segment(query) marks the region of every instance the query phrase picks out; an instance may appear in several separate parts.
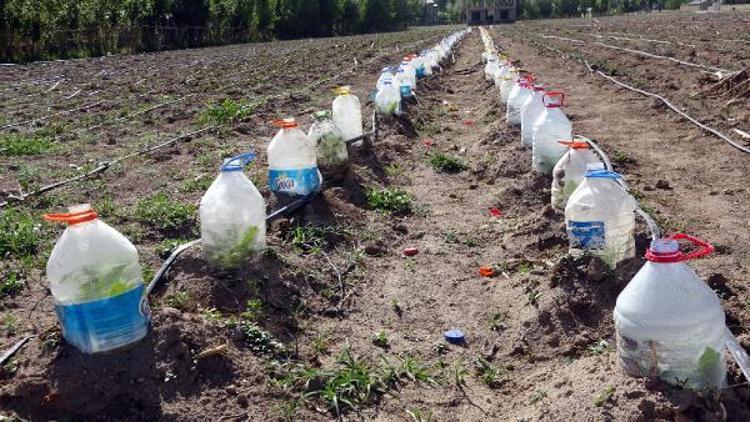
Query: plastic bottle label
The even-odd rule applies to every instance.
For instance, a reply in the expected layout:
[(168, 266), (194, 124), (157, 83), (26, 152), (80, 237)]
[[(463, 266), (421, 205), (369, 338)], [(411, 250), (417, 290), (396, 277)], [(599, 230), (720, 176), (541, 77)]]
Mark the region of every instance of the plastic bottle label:
[(66, 341), (85, 353), (91, 353), (113, 349), (138, 340), (146, 334), (150, 318), (148, 304), (144, 296), (145, 285), (141, 283), (136, 287), (120, 295), (83, 303), (64, 305), (55, 304), (55, 310), (62, 326), (63, 335)]
[(318, 170), (316, 166), (308, 168), (291, 170), (269, 170), (269, 186), (271, 191), (281, 193), (304, 196), (314, 191), (318, 187), (319, 181)]
[(401, 85), (400, 88), (400, 92), (402, 97), (411, 97), (412, 95), (412, 93), (410, 85)]
[(425, 77), (425, 67), (423, 66), (421, 66), (416, 69), (416, 74), (417, 78), (421, 78)]
[(603, 221), (589, 221), (585, 222), (569, 221), (567, 227), (568, 236), (570, 240), (570, 245), (572, 248), (589, 250), (596, 249), (604, 249), (606, 244), (605, 237), (605, 227)]

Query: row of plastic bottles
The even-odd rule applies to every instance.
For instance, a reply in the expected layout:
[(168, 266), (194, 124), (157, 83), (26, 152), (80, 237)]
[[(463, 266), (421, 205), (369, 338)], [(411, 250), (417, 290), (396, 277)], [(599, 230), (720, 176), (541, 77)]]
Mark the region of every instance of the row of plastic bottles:
[[(54, 248), (47, 263), (47, 276), (55, 302), (55, 308), (66, 341), (85, 353), (105, 352), (131, 344), (143, 338), (148, 332), (150, 314), (137, 249), (125, 236), (99, 219), (97, 213), (88, 205), (71, 206), (68, 213), (45, 215), (46, 220), (68, 224)], [(313, 114), (313, 122), (308, 132), (304, 133), (294, 119), (282, 119), (272, 122), (279, 129), (267, 147), (269, 190), (283, 201), (299, 198), (311, 194), (321, 186), (324, 175), (336, 176), (348, 167), (347, 143), (363, 136), (361, 104), (349, 87), (339, 87), (330, 111), (320, 111)], [(217, 267), (228, 268), (239, 266), (250, 256), (266, 248), (266, 203), (256, 186), (245, 174), (245, 168), (256, 156), (250, 152), (225, 160), (219, 169), (219, 173), (200, 201), (199, 212), (202, 250), (207, 260)], [(411, 92), (417, 87), (411, 84), (413, 76), (432, 72), (466, 31), (451, 36), (420, 56), (411, 56), (399, 73), (408, 74)]]
[[(654, 239), (646, 255), (647, 261), (618, 297), (614, 313), (619, 361), (624, 371), (630, 375), (658, 377), (670, 383), (697, 389), (720, 388), (726, 384), (726, 364), (724, 353), (726, 338), (725, 316), (718, 297), (685, 262), (711, 253), (713, 249), (707, 242), (681, 234), (666, 238)], [(505, 56), (499, 54), (487, 31), (481, 28), (486, 50), (481, 56), (486, 63), (485, 77), (500, 89), (500, 96), (506, 106), (506, 121), (511, 126), (521, 126), (521, 143), (532, 150), (532, 164), (534, 171), (552, 176), (551, 201), (555, 209), (564, 210), (571, 255), (578, 256), (586, 253), (602, 258), (610, 267), (635, 256), (635, 211), (638, 203), (628, 192), (621, 175), (607, 169), (583, 138), (573, 138), (571, 124), (561, 109), (565, 95), (555, 91), (545, 91), (532, 75), (519, 69)], [(679, 241), (689, 241), (697, 251), (687, 254), (681, 252)]]
[(431, 48), (423, 50), (420, 54), (410, 54), (404, 57), (402, 62), (397, 67), (387, 67), (383, 68), (376, 84), (375, 103), (377, 110), (383, 115), (397, 115), (401, 113), (401, 105), (403, 100), (416, 96), (417, 81), (422, 78), (430, 76), (439, 69), (441, 65), (448, 57), (456, 43), (472, 30), (468, 29), (453, 34)]

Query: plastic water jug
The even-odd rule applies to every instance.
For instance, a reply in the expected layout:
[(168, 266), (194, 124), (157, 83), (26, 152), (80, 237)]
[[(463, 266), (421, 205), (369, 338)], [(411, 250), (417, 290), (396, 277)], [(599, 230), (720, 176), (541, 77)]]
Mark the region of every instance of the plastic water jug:
[(488, 81), (494, 81), (494, 78), (497, 72), (501, 71), (496, 58), (492, 57), (489, 58), (485, 67), (485, 79)]
[(399, 89), (393, 83), (386, 81), (381, 89), (378, 90), (375, 97), (375, 103), (379, 112), (385, 115), (391, 115), (400, 113), (400, 109), (401, 95)]
[(67, 223), (67, 227), (53, 249), (47, 264), (46, 273), (55, 304), (55, 310), (61, 324), (64, 339), (84, 353), (104, 352), (131, 344), (143, 338), (148, 332), (150, 314), (137, 250), (129, 240), (115, 229), (98, 219), (97, 213), (87, 204), (69, 207), (69, 213), (44, 215), (47, 221)]
[(580, 256), (586, 252), (599, 257), (611, 268), (615, 268), (619, 262), (634, 257), (635, 253), (634, 233), (635, 229), (635, 200), (616, 180), (622, 177), (614, 172), (605, 169), (601, 163), (588, 165), (584, 180), (571, 195), (565, 209), (565, 218), (571, 256)]
[(499, 87), (500, 89), (500, 97), (503, 104), (507, 105), (509, 96), (511, 91), (513, 87), (519, 79), (519, 70), (511, 66), (508, 71), (507, 76), (500, 77), (501, 82)]
[(502, 61), (498, 63), (499, 71), (495, 73), (494, 80), (495, 85), (499, 90), (506, 79), (507, 80), (510, 76), (511, 65)]
[[(646, 255), (647, 262), (618, 296), (614, 313), (618, 356), (622, 369), (631, 376), (644, 377), (657, 377), (669, 383), (695, 389), (720, 388), (726, 385), (725, 336), (725, 317), (720, 300), (711, 288), (707, 286), (685, 262), (711, 253), (713, 249), (707, 242), (679, 233), (667, 239), (654, 240)], [(683, 239), (689, 241), (700, 248), (695, 253), (683, 254), (677, 241)]]
[(322, 177), (317, 166), (315, 151), (315, 146), (299, 128), (297, 122), (292, 118), (273, 121), (274, 125), (280, 128), (279, 132), (274, 136), (267, 149), (269, 169), (268, 180), (270, 191), (282, 198), (292, 199), (298, 196), (303, 196), (315, 191), (322, 181)]
[(521, 126), (521, 107), (528, 97), (532, 96), (533, 90), (532, 86), (534, 79), (532, 75), (522, 75), (512, 89), (509, 95), (506, 105), (506, 120), (509, 125), (514, 126)]
[(244, 167), (255, 158), (255, 154), (248, 153), (228, 159), (220, 168), (219, 175), (210, 186), (200, 201), (199, 213), (200, 217), (201, 243), (205, 258), (214, 265), (221, 268), (236, 268), (253, 254), (264, 250), (266, 246), (266, 208), (265, 201), (256, 187), (244, 174)]
[(564, 102), (564, 93), (555, 91), (549, 91), (543, 95), (543, 104), (545, 108), (533, 125), (532, 134), (532, 162), (533, 170), (542, 174), (551, 175), (556, 162), (567, 152), (567, 147), (558, 143), (558, 141), (572, 139), (572, 125), (561, 109)]
[(406, 56), (400, 65), (400, 69), (403, 69), (404, 73), (404, 80), (407, 81), (412, 90), (415, 91), (417, 85), (416, 68), (412, 65), (410, 57)]
[(350, 87), (344, 86), (336, 89), (336, 93), (338, 96), (334, 99), (332, 108), (333, 112), (333, 120), (336, 125), (344, 135), (347, 140), (361, 136), (363, 133), (363, 128), (361, 106), (358, 97), (352, 94)]
[(544, 111), (543, 95), (545, 90), (543, 85), (534, 85), (530, 95), (525, 100), (521, 107), (521, 140), (523, 145), (528, 148), (531, 149), (533, 145), (533, 128), (535, 122)]
[(381, 74), (376, 84), (376, 89), (378, 90), (382, 89), (383, 84), (387, 81), (392, 82), (394, 81), (394, 76), (390, 67), (385, 67), (381, 70)]
[(325, 173), (325, 171), (331, 171), (338, 172), (348, 167), (348, 156), (347, 143), (343, 134), (333, 122), (331, 113), (328, 111), (319, 111), (313, 114), (313, 123), (308, 132), (308, 138), (315, 146), (315, 150), (318, 168)]
[(399, 68), (396, 75), (396, 81), (399, 91), (401, 98), (409, 98), (413, 96), (413, 93), (409, 78), (404, 69), (403, 68)]
[(573, 193), (583, 180), (589, 164), (601, 164), (601, 160), (589, 149), (590, 145), (584, 141), (559, 141), (560, 144), (568, 146), (570, 150), (558, 161), (553, 170), (553, 179), (551, 189), (551, 205), (558, 210), (564, 211), (570, 196)]

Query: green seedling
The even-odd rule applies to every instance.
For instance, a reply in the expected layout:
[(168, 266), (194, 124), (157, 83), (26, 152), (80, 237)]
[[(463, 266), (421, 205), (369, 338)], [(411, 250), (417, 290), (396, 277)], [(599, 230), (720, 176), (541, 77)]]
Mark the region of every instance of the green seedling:
[(606, 340), (602, 340), (592, 345), (588, 346), (587, 350), (590, 355), (597, 356), (602, 355), (611, 351), (609, 344)]
[(189, 242), (184, 239), (166, 239), (159, 244), (156, 249), (156, 253), (158, 254), (160, 258), (165, 259), (169, 257), (176, 248), (183, 244)]
[(328, 355), (330, 348), (330, 342), (328, 336), (324, 334), (319, 334), (314, 338), (312, 339), (311, 346), (313, 352), (315, 356)]
[(490, 388), (499, 388), (507, 378), (508, 374), (508, 370), (501, 366), (495, 366), (482, 357), (477, 357), (474, 362), (475, 368), (475, 376), (479, 378), (482, 382)]
[(236, 324), (243, 336), (244, 341), (253, 353), (259, 356), (277, 358), (282, 358), (287, 357), (289, 353), (286, 347), (271, 335), (263, 330), (254, 323), (246, 320), (242, 320)]
[(197, 192), (205, 192), (210, 186), (213, 180), (210, 176), (203, 174), (194, 177), (183, 182), (180, 187), (180, 191), (188, 193)]
[(602, 406), (611, 399), (615, 391), (614, 386), (608, 385), (601, 391), (594, 396), (593, 402), (596, 407), (600, 407)]
[(239, 315), (242, 320), (253, 322), (257, 322), (263, 317), (264, 313), (264, 308), (263, 303), (260, 299), (256, 298), (247, 301), (246, 305), (246, 309)]
[(388, 349), (390, 346), (389, 341), (384, 331), (379, 331), (381, 332), (376, 333), (372, 341), (375, 346), (385, 349)]
[(43, 136), (26, 136), (18, 134), (0, 134), (0, 155), (15, 156), (38, 155), (43, 154), (51, 150), (52, 146), (52, 141), (51, 137)]
[(421, 409), (410, 409), (405, 411), (409, 414), (414, 422), (431, 422), (433, 419), (433, 413), (429, 410), (424, 413)]
[(506, 328), (505, 325), (505, 319), (503, 315), (499, 313), (496, 313), (491, 316), (488, 323), (490, 330), (498, 332), (502, 331)]
[(468, 169), (468, 166), (462, 161), (456, 157), (438, 152), (430, 155), (429, 160), (430, 165), (437, 171), (448, 173), (457, 173)]
[(0, 213), (0, 257), (22, 257), (35, 254), (40, 242), (40, 224), (27, 214), (17, 210), (9, 209)]
[(162, 192), (140, 200), (136, 203), (134, 215), (135, 219), (141, 223), (161, 231), (169, 231), (178, 230), (185, 227), (193, 220), (196, 209), (194, 205), (171, 200), (168, 195)]
[(16, 334), (18, 327), (18, 319), (12, 314), (8, 312), (3, 319), (3, 324), (4, 330), (8, 336), (13, 336)]
[(206, 319), (210, 321), (220, 321), (224, 318), (221, 312), (215, 308), (210, 308), (208, 309), (204, 309), (201, 313), (202, 316)]
[(252, 112), (253, 107), (244, 100), (236, 101), (231, 99), (227, 99), (220, 103), (212, 103), (208, 105), (206, 110), (199, 116), (199, 123), (212, 125), (223, 124), (242, 119)]
[(526, 305), (530, 305), (535, 307), (538, 306), (538, 302), (543, 293), (538, 290), (538, 281), (531, 281), (525, 286), (524, 291), (526, 298)]
[(164, 302), (166, 305), (176, 309), (182, 310), (186, 307), (188, 303), (190, 298), (189, 293), (177, 291), (167, 295), (164, 298)]
[(257, 226), (252, 226), (247, 229), (238, 242), (231, 247), (228, 251), (219, 254), (213, 257), (213, 261), (223, 268), (235, 268), (239, 266), (250, 256), (256, 251), (256, 245), (255, 241), (259, 230)]
[(1, 276), (4, 277), (0, 281), (0, 299), (8, 296), (12, 296), (21, 292), (25, 287), (23, 274), (21, 272), (13, 270), (8, 270)]
[(413, 211), (413, 198), (406, 192), (396, 188), (385, 188), (383, 189), (369, 189), (366, 194), (368, 206), (379, 211), (399, 215), (408, 214)]

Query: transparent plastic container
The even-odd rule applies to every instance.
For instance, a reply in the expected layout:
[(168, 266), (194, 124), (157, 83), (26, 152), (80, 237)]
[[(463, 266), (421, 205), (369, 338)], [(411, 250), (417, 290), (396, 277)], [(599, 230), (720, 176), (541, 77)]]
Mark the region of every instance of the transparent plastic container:
[(558, 162), (555, 166), (553, 172), (553, 179), (551, 189), (551, 205), (558, 210), (564, 211), (570, 196), (580, 184), (583, 180), (589, 164), (602, 164), (598, 157), (591, 151), (587, 142), (579, 141), (559, 141), (561, 144), (569, 147), (568, 151)]
[(199, 208), (201, 236), (201, 244), (205, 258), (214, 265), (221, 268), (236, 268), (252, 255), (263, 251), (266, 247), (266, 203), (256, 187), (246, 176), (243, 171), (246, 165), (256, 156), (252, 152), (228, 159), (220, 168), (219, 174), (201, 199)]
[(346, 140), (352, 139), (361, 136), (363, 133), (362, 115), (360, 101), (357, 96), (352, 94), (350, 87), (344, 86), (336, 89), (337, 96), (333, 102), (333, 121), (343, 134)]
[(318, 167), (325, 173), (327, 171), (339, 171), (348, 167), (348, 153), (346, 140), (344, 135), (334, 123), (332, 119), (332, 114), (328, 111), (319, 111), (313, 114), (313, 123), (307, 134), (308, 139), (315, 145), (316, 158)]
[(270, 143), (267, 150), (269, 170), (268, 179), (269, 187), (272, 192), (281, 198), (292, 199), (312, 193), (322, 182), (322, 177), (318, 170), (314, 145), (298, 127), (297, 123), (293, 118), (275, 120), (274, 125), (281, 128)]
[[(711, 253), (713, 248), (705, 242), (683, 234), (679, 234), (667, 239), (655, 239), (646, 255), (647, 262), (618, 296), (614, 313), (618, 356), (622, 369), (629, 375), (639, 377), (657, 377), (669, 383), (698, 390), (723, 388), (726, 384), (726, 363), (724, 353), (726, 337), (725, 317), (720, 300), (712, 289), (704, 283), (685, 262)], [(700, 248), (695, 253), (683, 254), (677, 241), (683, 239), (688, 240)]]
[(524, 102), (521, 107), (521, 140), (523, 145), (530, 149), (533, 147), (533, 131), (534, 123), (545, 110), (543, 99), (544, 92), (545, 90), (543, 85), (534, 85), (531, 93)]
[(600, 258), (611, 268), (615, 268), (621, 261), (635, 257), (635, 240), (634, 242), (636, 204), (634, 199), (616, 180), (622, 177), (614, 172), (605, 170), (601, 163), (588, 164), (584, 180), (571, 195), (565, 209), (565, 218), (571, 256), (580, 256), (587, 252)]
[(512, 126), (521, 126), (521, 107), (526, 100), (534, 94), (531, 87), (533, 83), (533, 76), (529, 75), (523, 75), (511, 90), (506, 107), (506, 122)]
[(382, 89), (383, 84), (386, 82), (391, 82), (391, 84), (394, 80), (394, 75), (391, 68), (390, 67), (386, 67), (381, 70), (381, 74), (376, 84), (376, 89), (378, 90)]
[(493, 57), (490, 57), (487, 62), (485, 69), (485, 79), (488, 81), (494, 81), (494, 76), (495, 78), (496, 73), (500, 71), (500, 68), (497, 59)]
[(502, 85), (506, 80), (510, 78), (510, 74), (511, 66), (507, 63), (501, 61), (499, 64), (499, 71), (495, 73), (494, 80), (495, 86), (499, 89), (501, 89)]
[(69, 207), (69, 213), (44, 215), (46, 220), (67, 223), (67, 227), (53, 249), (47, 264), (46, 273), (55, 303), (55, 311), (61, 323), (63, 335), (66, 341), (84, 353), (96, 353), (110, 351), (136, 342), (146, 336), (149, 328), (150, 314), (137, 250), (129, 240), (115, 229), (101, 221), (88, 204)]
[(572, 125), (561, 108), (564, 102), (564, 93), (556, 91), (548, 91), (543, 96), (543, 104), (545, 108), (542, 113), (534, 123), (532, 131), (532, 166), (534, 171), (551, 176), (554, 167), (559, 160), (567, 151), (567, 147), (558, 143), (559, 140), (572, 140)]
[(507, 76), (500, 77), (501, 81), (499, 88), (500, 88), (500, 94), (501, 102), (505, 105), (507, 105), (510, 94), (513, 87), (519, 79), (519, 73), (516, 68), (510, 67), (508, 71)]
[(401, 94), (399, 88), (392, 83), (386, 81), (383, 85), (377, 92), (375, 98), (375, 103), (378, 111), (385, 115), (392, 115), (400, 113)]

